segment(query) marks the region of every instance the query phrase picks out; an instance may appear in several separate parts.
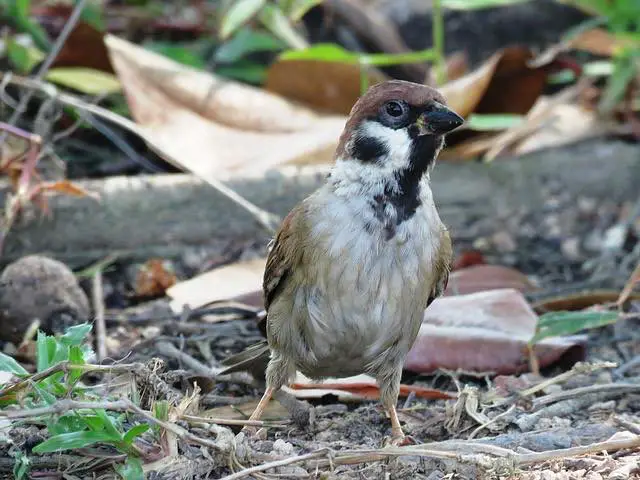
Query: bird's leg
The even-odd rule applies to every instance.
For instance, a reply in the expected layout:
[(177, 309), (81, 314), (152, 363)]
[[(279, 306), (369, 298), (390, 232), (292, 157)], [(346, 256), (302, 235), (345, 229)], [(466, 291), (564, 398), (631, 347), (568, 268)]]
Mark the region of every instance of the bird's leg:
[[(272, 387), (267, 387), (264, 393), (249, 419), (249, 421), (258, 421), (262, 416), (265, 409), (272, 397), (274, 390)], [(254, 436), (257, 435), (257, 431), (255, 427), (247, 425), (241, 430), (247, 434)]]
[(404, 443), (405, 437), (397, 415), (396, 406), (399, 394), (401, 377), (402, 371), (402, 367), (392, 367), (392, 370), (386, 370), (381, 374), (377, 378), (380, 389), (380, 400), (389, 415), (392, 427), (391, 431), (392, 437), (384, 442), (393, 446), (398, 446)]
[[(270, 360), (266, 370), (266, 383), (267, 387), (262, 397), (251, 416), (249, 420), (259, 420), (272, 397), (275, 392), (279, 391), (281, 387), (289, 382), (291, 378), (295, 373), (295, 368), (289, 360), (278, 353), (274, 352)], [(260, 431), (265, 431), (262, 429), (258, 430), (254, 427), (248, 425), (243, 428), (243, 432), (254, 437), (259, 436)]]

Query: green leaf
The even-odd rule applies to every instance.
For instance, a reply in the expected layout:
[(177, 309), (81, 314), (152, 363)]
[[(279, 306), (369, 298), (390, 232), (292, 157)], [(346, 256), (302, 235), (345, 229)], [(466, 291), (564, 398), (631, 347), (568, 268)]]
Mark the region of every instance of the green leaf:
[(203, 56), (185, 44), (179, 44), (164, 42), (146, 42), (144, 45), (145, 48), (165, 56), (179, 63), (198, 69), (205, 69), (206, 65), (207, 65)]
[(258, 85), (263, 84), (266, 78), (266, 67), (260, 64), (248, 63), (243, 63), (241, 64), (220, 66), (214, 71), (219, 75), (223, 77), (238, 80), (247, 83)]
[(113, 443), (121, 439), (115, 438), (107, 431), (82, 431), (80, 432), (74, 432), (55, 435), (33, 448), (33, 452), (38, 453), (46, 453), (83, 448), (101, 442)]
[(96, 414), (102, 421), (104, 425), (105, 430), (114, 438), (118, 440), (122, 440), (123, 434), (118, 430), (117, 426), (118, 424), (116, 419), (106, 413), (105, 409), (94, 409)]
[(19, 73), (25, 74), (30, 73), (35, 66), (45, 58), (45, 54), (41, 50), (34, 46), (26, 46), (20, 43), (13, 38), (10, 38), (7, 43), (7, 57), (11, 63)]
[(139, 458), (129, 456), (125, 464), (114, 467), (123, 480), (144, 480), (144, 474), (142, 462)]
[(47, 389), (50, 387), (46, 379), (33, 385), (34, 389), (39, 396), (45, 403), (49, 405), (53, 405), (57, 400), (56, 396)]
[(292, 48), (299, 49), (306, 48), (307, 44), (306, 40), (298, 34), (282, 11), (274, 5), (266, 4), (262, 10), (260, 11), (259, 18), (262, 24), (272, 33)]
[[(80, 17), (83, 21), (92, 26), (99, 31), (104, 32), (105, 30), (105, 24), (103, 8), (103, 2), (86, 2), (81, 12), (81, 16)], [(77, 4), (79, 0), (74, 0), (74, 3)]]
[(51, 421), (47, 423), (48, 432), (52, 435), (57, 435), (85, 430), (86, 424), (86, 420), (84, 415), (80, 415), (75, 412), (73, 412), (57, 418), (55, 421)]
[[(80, 346), (74, 345), (69, 348), (69, 362), (73, 365), (85, 365), (85, 357), (83, 349)], [(73, 385), (75, 383), (79, 380), (83, 373), (83, 369), (78, 369), (70, 368), (68, 380), (69, 385)]]
[(471, 114), (465, 123), (468, 128), (477, 131), (488, 131), (505, 130), (522, 123), (524, 118), (522, 115), (510, 114)]
[(636, 68), (634, 58), (623, 58), (615, 63), (614, 71), (610, 77), (599, 103), (599, 108), (601, 112), (608, 113), (612, 111), (618, 102), (622, 100), (628, 86), (636, 74)]
[(253, 30), (249, 28), (241, 28), (233, 38), (219, 47), (216, 51), (214, 57), (214, 61), (222, 63), (231, 63), (236, 62), (243, 57), (252, 53), (263, 51), (275, 51), (282, 50), (286, 45), (279, 39), (270, 34)]
[(297, 22), (312, 8), (322, 3), (322, 0), (280, 0), (278, 4), (280, 8), (292, 22)]
[(39, 330), (37, 334), (36, 344), (37, 366), (37, 371), (41, 372), (52, 366), (51, 360), (53, 359), (57, 348), (57, 343), (55, 338), (47, 335), (43, 332)]
[(13, 455), (15, 460), (13, 469), (14, 479), (17, 480), (21, 480), (26, 479), (30, 466), (30, 461), (26, 454), (20, 450), (19, 450)]
[(92, 324), (86, 323), (82, 323), (68, 328), (65, 333), (60, 340), (63, 344), (70, 346), (79, 346), (83, 344), (86, 340), (88, 335), (91, 331), (93, 327)]
[(409, 52), (400, 54), (370, 54), (364, 55), (351, 52), (335, 44), (316, 44), (310, 47), (300, 50), (289, 50), (280, 55), (280, 60), (310, 60), (368, 65), (377, 66), (388, 66), (392, 65), (430, 61), (434, 59), (434, 53), (431, 49), (413, 52)]
[(45, 77), (48, 81), (91, 95), (110, 94), (120, 92), (122, 88), (120, 81), (115, 75), (94, 69), (83, 67), (57, 67), (49, 71)]
[(130, 446), (136, 438), (144, 433), (149, 430), (150, 426), (147, 424), (139, 424), (134, 426), (125, 433), (123, 437), (123, 441)]
[(550, 312), (541, 316), (538, 321), (535, 334), (529, 342), (530, 344), (534, 344), (545, 338), (567, 335), (572, 335), (584, 330), (596, 328), (614, 323), (618, 320), (618, 312), (573, 311), (560, 311), (556, 312)]
[(25, 376), (30, 374), (14, 359), (14, 358), (3, 353), (0, 353), (0, 371), (10, 372), (18, 376)]
[(226, 39), (240, 27), (259, 12), (266, 4), (266, 0), (236, 0), (224, 15), (220, 29), (220, 34), (221, 38)]

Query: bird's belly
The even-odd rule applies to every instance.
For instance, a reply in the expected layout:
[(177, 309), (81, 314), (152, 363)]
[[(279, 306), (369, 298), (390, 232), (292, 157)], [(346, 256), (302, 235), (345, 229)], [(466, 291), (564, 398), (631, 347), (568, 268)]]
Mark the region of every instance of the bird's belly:
[(297, 360), (298, 367), (305, 375), (317, 378), (330, 376), (342, 377), (365, 373), (375, 374), (376, 367), (384, 357), (403, 357), (411, 347), (422, 319), (427, 293), (426, 286), (430, 259), (425, 258), (426, 252), (409, 244), (408, 248), (392, 246), (377, 252), (375, 248), (348, 252), (355, 262), (331, 262), (325, 271), (319, 273), (317, 282), (305, 289), (304, 314), (308, 320), (305, 324), (304, 340), (309, 348)]

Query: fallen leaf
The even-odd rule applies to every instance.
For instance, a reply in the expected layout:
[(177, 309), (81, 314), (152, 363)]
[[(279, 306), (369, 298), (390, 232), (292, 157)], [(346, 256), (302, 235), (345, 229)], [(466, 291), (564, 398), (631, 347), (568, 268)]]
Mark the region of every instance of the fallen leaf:
[(137, 296), (146, 297), (157, 297), (165, 294), (168, 288), (176, 284), (177, 279), (175, 273), (168, 268), (166, 263), (161, 259), (150, 259), (141, 266), (136, 275), (135, 288), (135, 292)]
[[(597, 305), (617, 302), (620, 296), (620, 292), (612, 289), (598, 289), (562, 294), (547, 296), (543, 299), (532, 302), (532, 306), (536, 312), (540, 314), (553, 311), (575, 311), (582, 310)], [(640, 299), (640, 293), (636, 294), (630, 294), (631, 299)]]
[[(586, 109), (579, 105), (567, 103), (559, 103), (551, 106), (546, 115), (547, 119), (531, 134), (517, 144), (513, 150), (514, 154), (521, 155), (545, 148), (563, 146), (596, 135), (604, 135), (608, 129), (601, 123), (593, 110)], [(541, 97), (531, 111), (529, 116), (533, 117), (544, 110), (551, 102), (547, 97)]]
[(262, 306), (261, 288), (266, 260), (262, 258), (244, 262), (239, 262), (217, 268), (210, 271), (174, 285), (165, 292), (171, 299), (170, 306), (176, 312), (181, 312), (185, 305), (192, 309), (198, 308), (215, 302), (226, 301), (236, 301), (246, 303), (246, 299), (258, 292), (260, 293), (260, 306)]
[(114, 73), (104, 42), (104, 33), (88, 23), (80, 21), (73, 29), (64, 44), (60, 52), (56, 57), (54, 62), (51, 68), (68, 67), (83, 67), (110, 73)]
[[(379, 398), (379, 388), (374, 377), (364, 374), (356, 376), (343, 378), (330, 378), (319, 383), (298, 373), (288, 390), (298, 398), (315, 399), (328, 395), (335, 395), (340, 401), (370, 400)], [(449, 392), (412, 385), (400, 384), (400, 397), (405, 397), (412, 392), (419, 398), (430, 399), (452, 399), (457, 398), (456, 392)]]
[(105, 39), (114, 67), (123, 86), (130, 110), (137, 123), (136, 131), (157, 151), (179, 167), (190, 171), (207, 181), (218, 181), (220, 177), (244, 169), (255, 174), (281, 164), (312, 161), (330, 164), (346, 118), (341, 116), (321, 117), (312, 111), (294, 104), (280, 97), (254, 87), (222, 79), (214, 75), (184, 66), (109, 34)]
[[(521, 293), (514, 289), (501, 289), (456, 296), (442, 297), (434, 301), (427, 310), (417, 338), (405, 361), (405, 369), (419, 373), (431, 373), (439, 369), (456, 370), (475, 372), (492, 372), (496, 374), (513, 374), (528, 370), (528, 343), (535, 334), (538, 318)], [(578, 356), (583, 356), (585, 336), (546, 339), (535, 345), (534, 350), (541, 366), (547, 366), (557, 361), (571, 350), (577, 349)]]
[[(339, 62), (327, 62), (312, 60), (277, 60), (269, 67), (265, 84), (265, 90), (285, 97), (321, 111), (348, 115), (354, 104), (361, 94), (361, 67), (354, 64)], [(369, 86), (376, 84), (388, 79), (385, 75), (376, 71), (371, 71), (367, 74)]]
[(533, 57), (532, 51), (522, 47), (508, 47), (496, 53), (475, 70), (455, 80), (448, 82), (440, 88), (450, 107), (465, 118), (472, 113), (485, 114), (526, 114), (541, 94), (545, 85), (547, 76), (547, 65), (535, 68), (527, 64)]
[(517, 290), (521, 292), (529, 292), (536, 288), (526, 275), (514, 269), (507, 267), (495, 265), (476, 265), (465, 268), (461, 268), (450, 273), (448, 285), (446, 289), (444, 295), (448, 296), (457, 295), (463, 295), (485, 291), (503, 289), (508, 288)]
[(549, 338), (576, 334), (584, 330), (592, 329), (615, 323), (619, 318), (618, 312), (614, 311), (560, 311), (546, 313), (540, 317), (537, 324), (535, 333), (532, 337), (529, 342), (532, 345)]

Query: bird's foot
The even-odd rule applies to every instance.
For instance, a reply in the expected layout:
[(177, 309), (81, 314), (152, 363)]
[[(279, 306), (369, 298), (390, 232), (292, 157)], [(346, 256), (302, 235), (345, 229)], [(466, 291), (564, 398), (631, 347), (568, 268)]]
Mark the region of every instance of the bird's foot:
[(385, 438), (383, 443), (383, 447), (395, 447), (413, 445), (417, 444), (416, 440), (410, 436), (406, 436), (402, 431), (394, 432), (392, 430), (392, 436)]
[(244, 426), (240, 433), (247, 437), (248, 439), (253, 440), (265, 440), (267, 436), (267, 432), (265, 428), (258, 429), (252, 426)]

